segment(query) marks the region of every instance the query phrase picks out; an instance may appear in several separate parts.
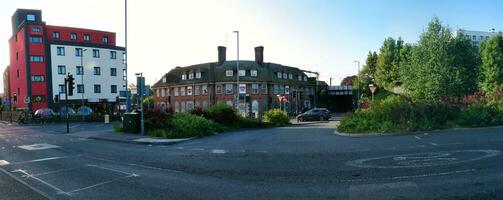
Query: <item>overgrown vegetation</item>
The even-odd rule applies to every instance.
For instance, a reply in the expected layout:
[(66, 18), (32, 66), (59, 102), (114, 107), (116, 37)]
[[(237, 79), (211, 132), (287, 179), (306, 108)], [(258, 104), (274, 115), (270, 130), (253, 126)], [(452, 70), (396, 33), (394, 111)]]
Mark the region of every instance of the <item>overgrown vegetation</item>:
[[(400, 39), (386, 38), (379, 52), (369, 52), (366, 62), (356, 81), (356, 87), (363, 91), (359, 99), (359, 109), (352, 113), (346, 115), (337, 130), (345, 132), (388, 132), (426, 130), (463, 126), (474, 127), (496, 125), (502, 125), (503, 115), (503, 38), (500, 32), (489, 40), (481, 43), (480, 48), (473, 45), (469, 38), (465, 37), (461, 31), (457, 35), (453, 35), (451, 29), (441, 23), (439, 19), (435, 17), (428, 25), (427, 29), (421, 35), (417, 44), (407, 45)], [(370, 101), (371, 94), (368, 88), (368, 84), (377, 84), (378, 90), (375, 103)], [(402, 96), (389, 95), (398, 88)]]
[(287, 112), (279, 109), (274, 109), (267, 111), (264, 115), (264, 122), (268, 123), (274, 126), (279, 126), (289, 124), (290, 118), (289, 120), (288, 114)]

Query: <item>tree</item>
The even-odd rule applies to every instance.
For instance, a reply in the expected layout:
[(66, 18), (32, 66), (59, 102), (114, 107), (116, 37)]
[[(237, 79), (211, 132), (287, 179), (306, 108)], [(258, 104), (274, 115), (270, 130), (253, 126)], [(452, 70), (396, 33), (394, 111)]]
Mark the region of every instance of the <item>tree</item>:
[(367, 56), (365, 64), (364, 64), (362, 69), (355, 80), (353, 85), (360, 91), (362, 91), (362, 95), (365, 96), (370, 96), (371, 94), (369, 90), (368, 89), (368, 85), (374, 83), (375, 81), (375, 73), (377, 64), (378, 56), (376, 52), (372, 52), (370, 50)]
[(481, 70), (481, 80), (479, 84), (483, 91), (487, 93), (492, 93), (499, 87), (503, 86), (503, 37), (501, 32), (494, 37), (493, 37), (487, 42), (481, 46), (481, 57), (482, 61)]
[(354, 83), (357, 77), (358, 76), (354, 75), (352, 76), (348, 76), (343, 79), (340, 84), (342, 86), (353, 86), (353, 81)]
[(382, 47), (380, 48), (380, 52), (378, 56), (375, 74), (375, 81), (378, 86), (386, 89), (387, 90), (393, 90), (395, 87), (400, 85), (401, 83), (399, 75), (400, 67), (401, 62), (400, 61), (401, 57), (400, 52), (403, 47), (404, 43), (400, 37), (396, 42), (393, 38), (389, 37), (385, 39)]
[(421, 34), (420, 39), (417, 46), (412, 48), (412, 53), (410, 59), (410, 67), (402, 71), (402, 80), (405, 87), (412, 97), (417, 100), (437, 101), (444, 96), (460, 96), (473, 92), (476, 87), (474, 80), (476, 76), (478, 62), (475, 47), (471, 45), (469, 40), (464, 37), (454, 37), (449, 28), (442, 25), (439, 19), (435, 17), (428, 25), (427, 30)]

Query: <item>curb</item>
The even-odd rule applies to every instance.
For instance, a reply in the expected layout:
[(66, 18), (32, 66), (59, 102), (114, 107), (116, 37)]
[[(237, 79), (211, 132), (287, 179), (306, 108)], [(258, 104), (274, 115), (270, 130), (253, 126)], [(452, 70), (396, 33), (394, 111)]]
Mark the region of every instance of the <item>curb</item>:
[(442, 134), (447, 132), (452, 133), (451, 131), (464, 131), (473, 130), (488, 129), (499, 128), (503, 128), (503, 126), (487, 126), (487, 127), (461, 128), (440, 129), (433, 130), (427, 131), (406, 132), (398, 133), (352, 133), (354, 134), (346, 133), (340, 133), (335, 130), (333, 134), (344, 137), (351, 137), (355, 138), (362, 137), (369, 137), (390, 136), (399, 136), (416, 135), (420, 135), (432, 133), (438, 133)]
[(84, 138), (98, 140), (111, 142), (122, 143), (132, 144), (145, 145), (171, 145), (188, 141), (195, 139), (196, 137), (189, 138), (185, 138), (180, 140), (174, 141), (155, 142), (140, 141), (130, 140), (125, 140), (109, 138), (105, 138), (97, 136), (91, 136), (89, 137), (81, 137)]

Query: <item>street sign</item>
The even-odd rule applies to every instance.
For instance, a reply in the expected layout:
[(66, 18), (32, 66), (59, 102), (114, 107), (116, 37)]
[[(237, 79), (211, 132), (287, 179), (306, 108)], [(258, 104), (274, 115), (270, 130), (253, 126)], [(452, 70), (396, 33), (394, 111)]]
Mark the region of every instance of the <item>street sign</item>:
[(374, 84), (370, 84), (369, 87), (370, 90), (372, 94), (374, 94), (377, 88)]
[(24, 103), (30, 103), (30, 97), (25, 97), (24, 99)]
[(137, 93), (140, 94), (144, 94), (145, 84), (145, 77), (137, 77)]
[(285, 94), (288, 95), (289, 95), (290, 91), (290, 90), (289, 86), (285, 86)]

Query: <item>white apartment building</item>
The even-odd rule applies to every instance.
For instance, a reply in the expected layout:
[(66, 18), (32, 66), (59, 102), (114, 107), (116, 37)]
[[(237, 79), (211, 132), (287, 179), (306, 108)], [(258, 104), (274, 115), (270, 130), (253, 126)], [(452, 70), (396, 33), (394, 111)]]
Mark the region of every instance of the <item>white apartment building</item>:
[(489, 39), (497, 34), (494, 28), (493, 28), (488, 31), (473, 31), (461, 29), (457, 30), (455, 34), (461, 33), (463, 35), (467, 38), (471, 40), (473, 45), (478, 46), (480, 46), (480, 43), (483, 41), (488, 41)]

